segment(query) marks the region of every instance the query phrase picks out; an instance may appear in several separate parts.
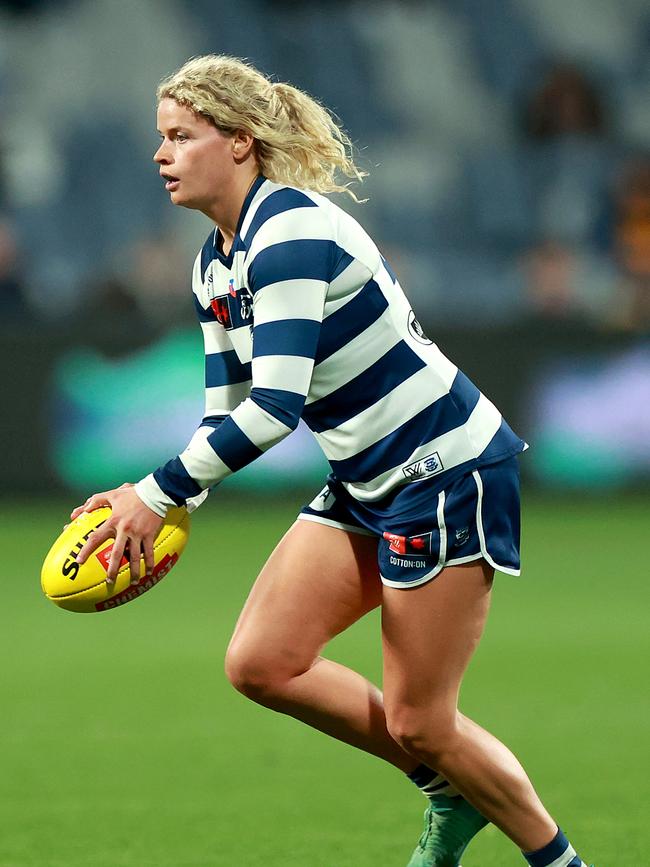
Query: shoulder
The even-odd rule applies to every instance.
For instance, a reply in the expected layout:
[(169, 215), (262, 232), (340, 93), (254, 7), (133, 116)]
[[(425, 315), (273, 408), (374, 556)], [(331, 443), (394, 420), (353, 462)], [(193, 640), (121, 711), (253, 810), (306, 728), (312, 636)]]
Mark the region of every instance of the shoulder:
[(335, 232), (335, 214), (333, 210), (336, 206), (323, 196), (314, 192), (272, 182), (267, 180), (261, 187), (242, 225), (240, 234), (246, 249), (300, 238), (318, 237), (333, 236)]

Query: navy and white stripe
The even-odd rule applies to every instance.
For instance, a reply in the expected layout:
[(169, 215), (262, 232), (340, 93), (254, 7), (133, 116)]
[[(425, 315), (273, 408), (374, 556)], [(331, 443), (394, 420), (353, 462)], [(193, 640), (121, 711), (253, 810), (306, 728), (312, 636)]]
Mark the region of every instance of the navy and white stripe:
[(400, 484), (436, 475), (441, 488), (450, 471), (475, 466), (520, 452), (525, 445), (504, 422), (499, 412), (413, 323), (413, 312), (394, 275), (370, 238), (354, 219), (324, 197), (257, 178), (244, 204), (232, 248), (227, 257), (219, 250), (217, 229), (211, 234), (196, 261), (193, 276), (194, 301), (204, 337), (206, 357), (206, 419), (184, 452), (136, 485), (140, 497), (161, 515), (169, 506), (187, 501), (191, 508), (206, 489), (247, 464), (291, 432), (302, 417), (314, 433), (336, 476), (356, 500), (375, 501)]
[(556, 836), (547, 846), (533, 852), (523, 853), (530, 867), (588, 867), (578, 855), (562, 831), (559, 828)]
[(448, 797), (453, 797), (458, 796), (458, 792), (446, 779), (424, 764), (420, 764), (415, 770), (406, 775), (418, 788), (426, 797), (431, 798), (438, 795), (444, 795)]

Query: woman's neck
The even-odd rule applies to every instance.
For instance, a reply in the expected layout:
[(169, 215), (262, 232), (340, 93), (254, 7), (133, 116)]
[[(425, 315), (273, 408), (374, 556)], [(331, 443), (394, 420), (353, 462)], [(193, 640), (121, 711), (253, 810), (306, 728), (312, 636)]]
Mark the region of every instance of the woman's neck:
[(211, 207), (203, 212), (216, 223), (223, 240), (223, 255), (228, 255), (232, 247), (239, 222), (240, 217), (245, 200), (259, 174), (257, 166), (252, 170), (235, 179), (232, 191), (223, 196)]

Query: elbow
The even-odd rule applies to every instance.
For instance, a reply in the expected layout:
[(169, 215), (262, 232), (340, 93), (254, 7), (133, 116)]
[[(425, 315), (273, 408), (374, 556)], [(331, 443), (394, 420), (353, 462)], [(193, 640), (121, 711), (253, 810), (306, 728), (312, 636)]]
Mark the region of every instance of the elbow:
[(251, 391), (250, 399), (260, 408), (292, 431), (296, 429), (300, 421), (305, 400), (303, 395), (272, 389), (255, 389)]

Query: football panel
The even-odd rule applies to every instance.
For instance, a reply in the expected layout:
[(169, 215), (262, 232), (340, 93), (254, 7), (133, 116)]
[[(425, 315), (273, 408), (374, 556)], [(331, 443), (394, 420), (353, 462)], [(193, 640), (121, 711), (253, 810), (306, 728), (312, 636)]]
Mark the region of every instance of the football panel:
[(180, 551), (176, 550), (165, 554), (159, 561), (154, 568), (151, 576), (145, 577), (142, 568), (140, 580), (135, 584), (131, 584), (128, 565), (122, 568), (118, 574), (115, 584), (109, 587), (105, 581), (95, 586), (79, 592), (57, 597), (48, 597), (60, 608), (79, 613), (92, 613), (104, 611), (119, 607), (138, 598), (158, 584), (168, 573), (179, 559)]
[(111, 514), (110, 508), (104, 507), (91, 512), (83, 513), (64, 530), (55, 541), (45, 559), (41, 574), (41, 583), (44, 593), (50, 597), (56, 597), (84, 590), (105, 580), (105, 572), (100, 561), (95, 559), (96, 555), (111, 545), (113, 540), (107, 539), (83, 568), (75, 562), (75, 558), (92, 532), (99, 528)]

